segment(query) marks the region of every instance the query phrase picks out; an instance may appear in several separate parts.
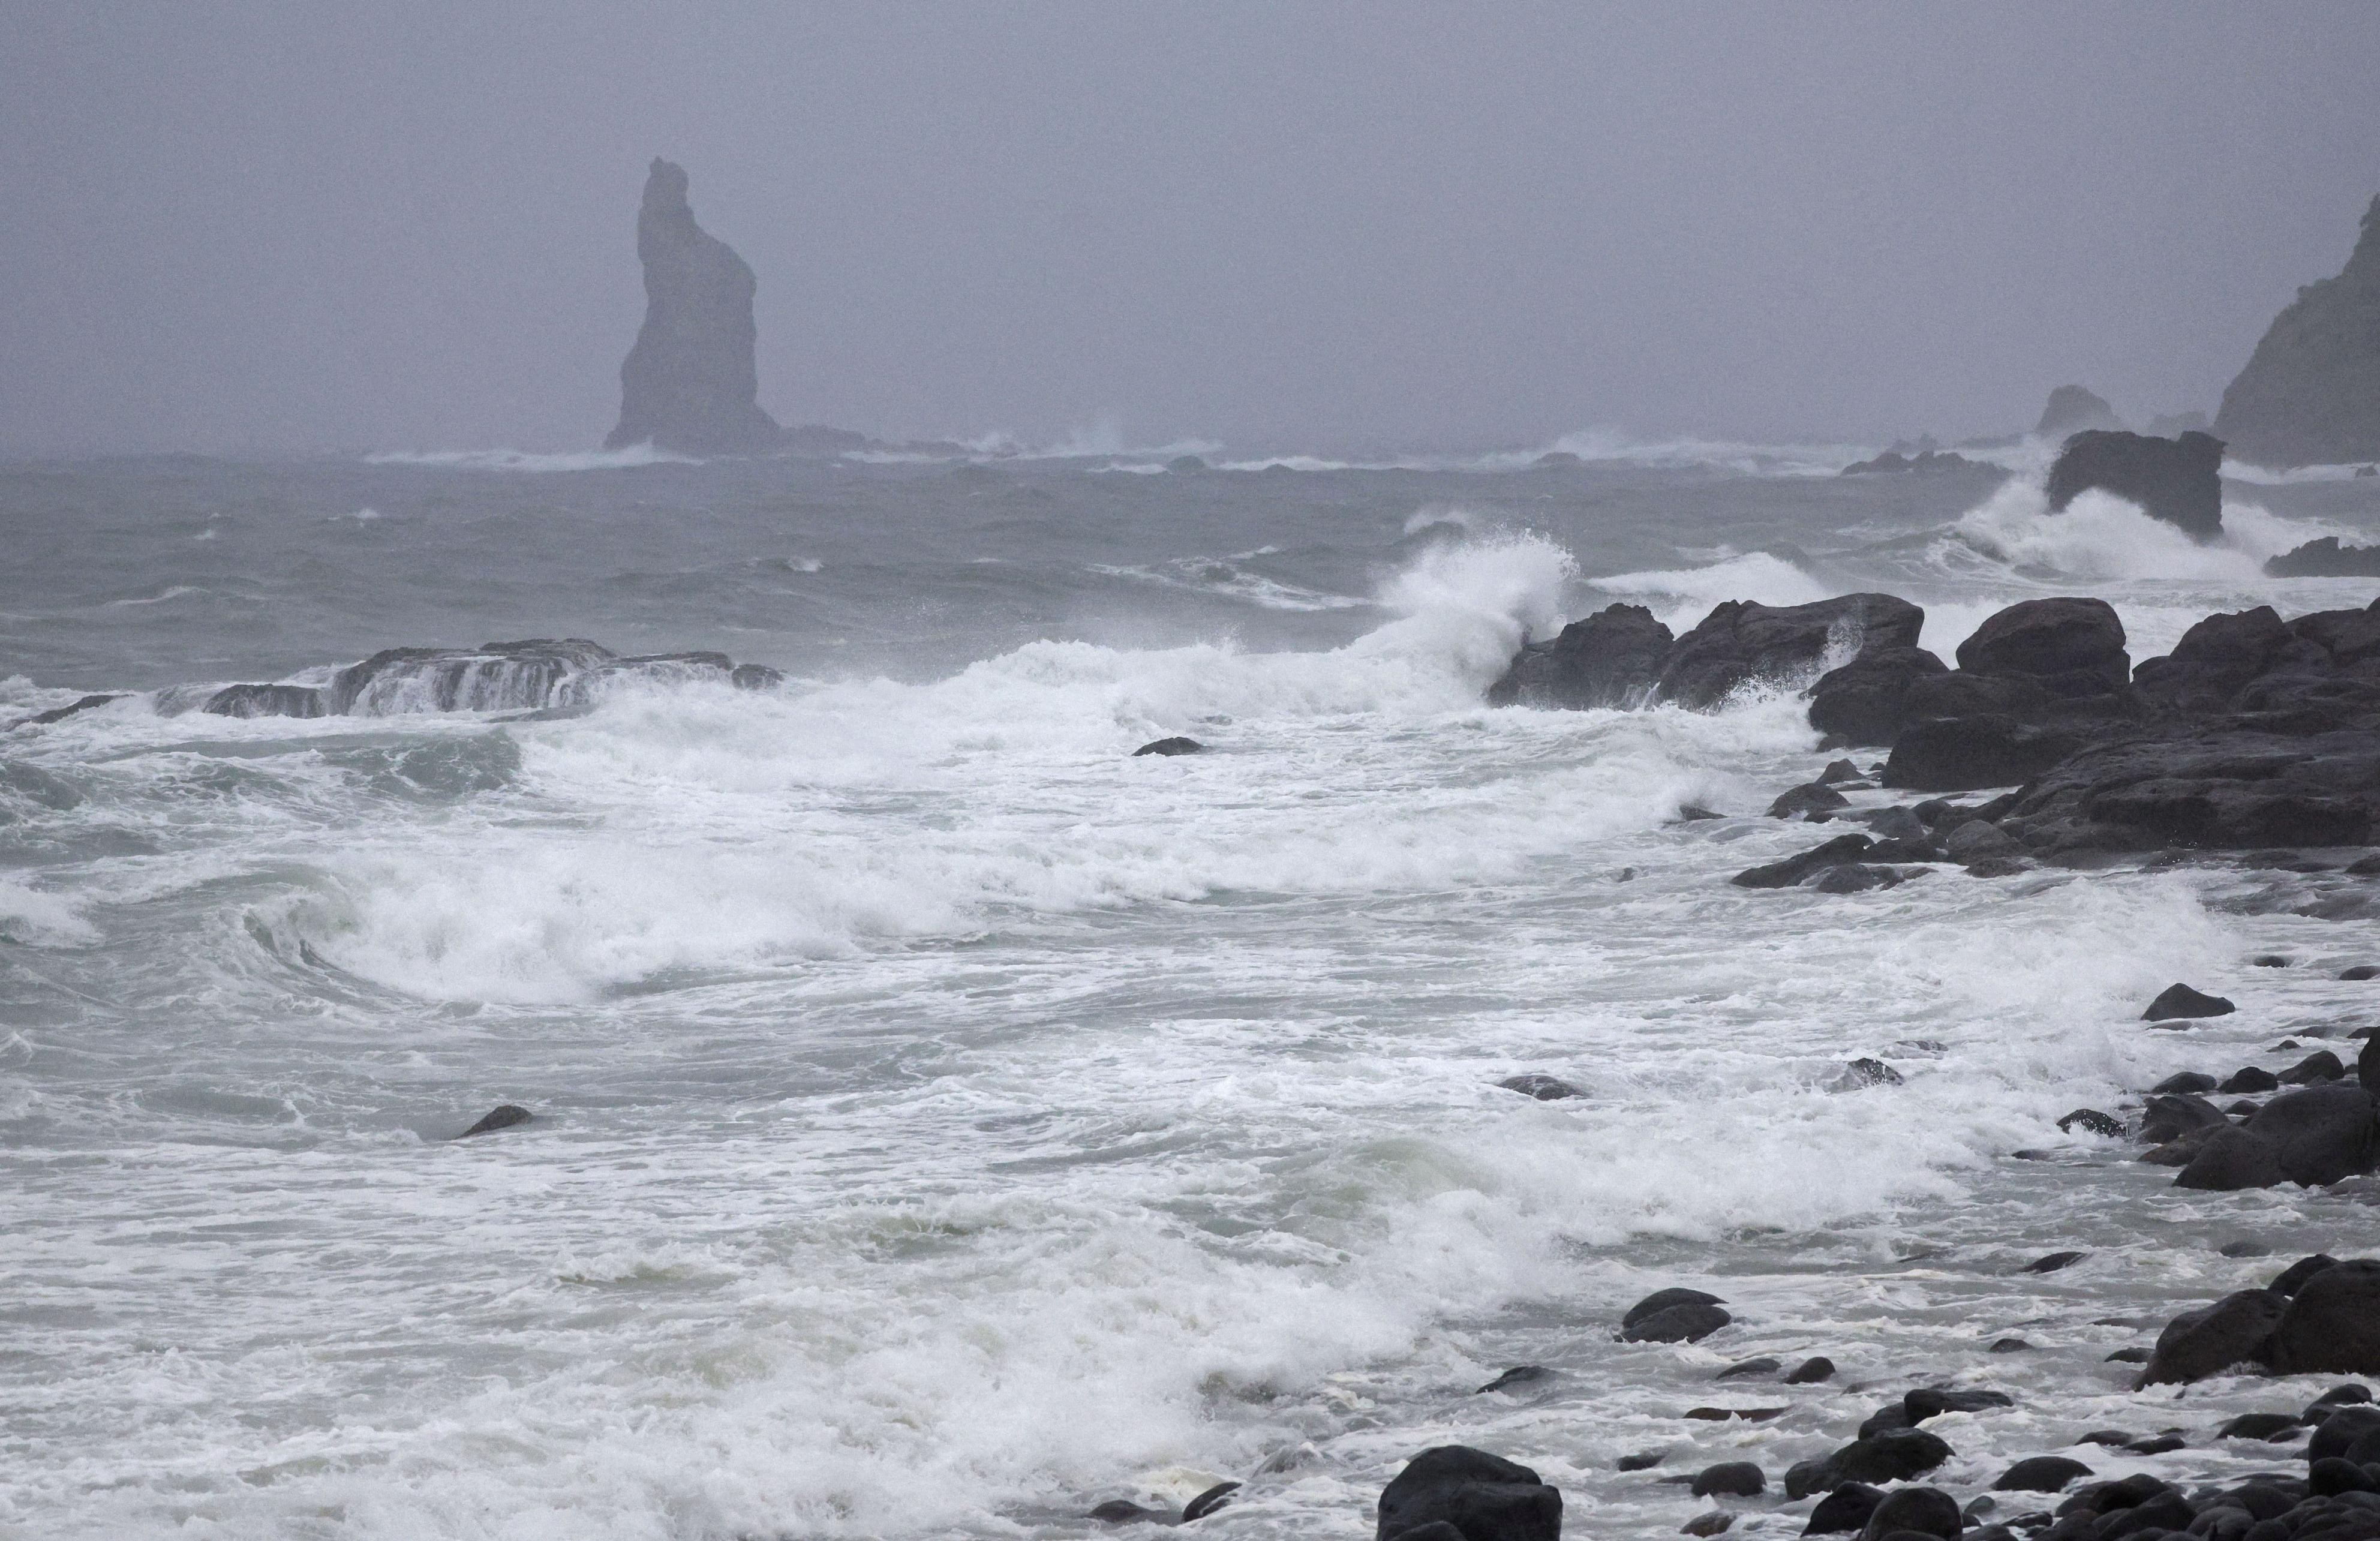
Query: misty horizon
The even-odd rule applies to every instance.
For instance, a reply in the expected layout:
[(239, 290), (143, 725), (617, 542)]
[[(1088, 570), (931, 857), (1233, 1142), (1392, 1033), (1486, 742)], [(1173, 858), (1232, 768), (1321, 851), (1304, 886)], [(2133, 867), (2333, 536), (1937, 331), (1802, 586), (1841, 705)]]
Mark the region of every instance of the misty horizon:
[(1881, 8), (1698, 13), (1691, 27), (1621, 12), (1100, 8), (707, 13), (696, 22), (627, 6), (486, 16), (455, 8), (336, 18), (279, 7), (11, 14), (3, 137), (16, 210), (0, 255), (18, 291), (0, 331), (0, 454), (594, 447), (618, 413), (620, 366), (642, 310), (634, 229), (638, 185), (655, 154), (688, 167), (695, 215), (757, 271), (760, 404), (779, 419), (905, 440), (1059, 442), (1425, 451), (1546, 444), (1572, 432), (1847, 443), (2022, 430), (2053, 385), (2084, 383), (2131, 420), (2206, 411), (2297, 287), (2338, 271), (2380, 176), (2380, 128), (2366, 109), (2380, 55), (2380, 12), (2308, 5), (2184, 18), (2143, 6), (1915, 15)]

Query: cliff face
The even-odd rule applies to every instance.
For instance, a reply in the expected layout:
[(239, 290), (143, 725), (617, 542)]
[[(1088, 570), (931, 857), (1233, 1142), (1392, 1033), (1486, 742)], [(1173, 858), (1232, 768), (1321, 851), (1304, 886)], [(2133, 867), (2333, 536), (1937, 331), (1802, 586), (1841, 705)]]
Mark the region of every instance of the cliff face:
[(643, 193), (637, 235), (649, 307), (633, 347), (622, 367), (623, 406), (618, 424), (604, 442), (610, 449), (649, 441), (661, 449), (695, 454), (747, 453), (776, 447), (783, 431), (756, 403), (754, 274), (730, 247), (698, 228), (687, 202), (687, 173), (671, 162), (654, 160)]
[(2363, 217), (2360, 242), (2339, 275), (2301, 288), (2297, 300), (2278, 314), (2244, 369), (2225, 392), (2215, 431), (2240, 458), (2270, 467), (2366, 461), (2380, 457), (2380, 197)]

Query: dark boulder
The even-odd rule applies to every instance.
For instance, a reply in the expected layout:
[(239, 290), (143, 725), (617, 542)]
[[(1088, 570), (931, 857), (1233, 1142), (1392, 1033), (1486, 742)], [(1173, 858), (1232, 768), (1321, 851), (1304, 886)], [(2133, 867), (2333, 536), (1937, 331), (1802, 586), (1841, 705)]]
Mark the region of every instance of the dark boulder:
[(1694, 1497), (1726, 1496), (1730, 1497), (1755, 1497), (1766, 1490), (1765, 1475), (1758, 1464), (1749, 1462), (1734, 1462), (1712, 1465), (1694, 1474), (1689, 1489)]
[(1184, 1523), (1195, 1523), (1228, 1506), (1232, 1495), (1240, 1490), (1244, 1484), (1234, 1481), (1225, 1481), (1215, 1485), (1196, 1495), (1185, 1505), (1181, 1517)]
[(2287, 1296), (2293, 1296), (2307, 1282), (2321, 1272), (2338, 1265), (2338, 1260), (2325, 1254), (2314, 1254), (2299, 1259), (2281, 1273), (2267, 1287), (2276, 1292)]
[(1851, 746), (1891, 746), (1912, 717), (1907, 706), (1917, 682), (1946, 673), (1947, 668), (1934, 653), (1915, 647), (1870, 648), (1850, 661), (1822, 675), (1813, 687), (1807, 720), (1830, 744)]
[(125, 692), (88, 694), (68, 704), (39, 712), (10, 725), (51, 725), (80, 713), (125, 698)]
[(2276, 1090), (2279, 1085), (2278, 1077), (2271, 1072), (2256, 1066), (2245, 1066), (2236, 1071), (2214, 1089), (2224, 1094), (2259, 1093)]
[(1490, 705), (1525, 705), (1570, 709), (1626, 708), (1643, 704), (1649, 698), (1675, 638), (1670, 629), (1642, 606), (1615, 604), (1589, 617), (1571, 623), (1548, 642), (1524, 646), (1506, 673), (1489, 689), (1487, 698)]
[(2240, 457), (2261, 465), (2281, 467), (2368, 460), (2380, 454), (2380, 198), (2375, 198), (2362, 219), (2360, 238), (2340, 274), (2299, 288), (2295, 300), (2278, 314), (2223, 396), (2215, 425)]
[(2276, 1152), (2280, 1168), (2289, 1180), (2307, 1186), (2320, 1186), (2372, 1171), (2380, 1159), (2380, 1125), (2373, 1095), (2357, 1083), (2339, 1082), (2282, 1093), (2268, 1102), (2247, 1122), (2244, 1131), (2268, 1144)]
[(2090, 1256), (2087, 1252), (2070, 1250), (2056, 1252), (2043, 1256), (2026, 1265), (2022, 1272), (2042, 1274), (2062, 1270)]
[(2127, 1132), (2121, 1121), (2098, 1110), (2085, 1108), (2072, 1110), (2057, 1121), (2060, 1132), (2070, 1133), (2079, 1127), (2085, 1133), (2103, 1138), (2121, 1137)]
[(1719, 1371), (1714, 1377), (1718, 1380), (1770, 1376), (1781, 1368), (1781, 1362), (1775, 1357), (1764, 1355), (1731, 1364)]
[(1429, 1448), (1413, 1459), (1384, 1488), (1378, 1504), (1377, 1541), (1387, 1541), (1437, 1523), (1451, 1525), (1468, 1541), (1559, 1541), (1562, 1503), (1559, 1489), (1543, 1483), (1532, 1469), (1463, 1445)]
[(1119, 1525), (1144, 1520), (1170, 1522), (1172, 1517), (1163, 1511), (1147, 1507), (1127, 1499), (1117, 1499), (1103, 1501), (1088, 1511), (1086, 1517), (1109, 1524)]
[(1619, 1335), (1620, 1341), (1653, 1342), (1696, 1342), (1731, 1323), (1731, 1315), (1719, 1306), (1712, 1304), (1689, 1303), (1671, 1305), (1639, 1316), (1631, 1316)]
[(1937, 1436), (1914, 1428), (1885, 1430), (1862, 1438), (1827, 1456), (1796, 1463), (1788, 1473), (1784, 1483), (1789, 1500), (1832, 1489), (1847, 1482), (1873, 1484), (1905, 1481), (1933, 1470), (1951, 1457), (1951, 1448)]
[(2342, 1262), (2316, 1273), (2298, 1290), (2283, 1315), (2273, 1342), (2273, 1366), (2282, 1374), (2338, 1373), (2380, 1375), (2380, 1260), (2362, 1259)]
[[(2157, 732), (2131, 733), (2085, 744), (2031, 781), (2001, 826), (2037, 851), (2138, 851), (2174, 848), (2249, 849), (2367, 843), (2380, 821), (2380, 731), (2339, 718), (2315, 698), (2291, 692), (2284, 699), (2296, 716), (2255, 711)], [(2261, 681), (2249, 686), (2250, 697), (2271, 682)]]
[(505, 1104), (496, 1107), (462, 1133), (457, 1138), (466, 1138), (499, 1131), (530, 1122), (534, 1115), (528, 1110), (516, 1105)]
[(2077, 1480), (2094, 1475), (2092, 1468), (2070, 1458), (2056, 1456), (2038, 1456), (2017, 1462), (1992, 1485), (1995, 1490), (2012, 1491), (2059, 1492)]
[(2150, 1089), (2156, 1094), (2197, 1094), (2219, 1090), (2215, 1076), (2197, 1072), (2182, 1072), (2168, 1077)]
[(2323, 576), (2380, 576), (2380, 546), (2346, 546), (2336, 537), (2325, 537), (2307, 542), (2267, 560), (2263, 567), (2266, 576), (2285, 577)]
[(2288, 1438), (2298, 1429), (2304, 1426), (2304, 1421), (2294, 1414), (2272, 1413), (2252, 1413), (2239, 1415), (2226, 1422), (2216, 1431), (2217, 1438), (2236, 1438), (2273, 1442)]
[(2080, 431), (2098, 429), (2120, 429), (2123, 425), (2107, 401), (2080, 384), (2066, 384), (2052, 389), (2033, 434), (2043, 439), (2062, 439)]
[(2177, 1187), (2206, 1191), (2234, 1191), (2275, 1186), (2287, 1180), (2278, 1153), (2272, 1145), (2243, 1129), (2234, 1127), (2213, 1131), (2174, 1180)]
[(1813, 1356), (1797, 1366), (1785, 1377), (1785, 1384), (1810, 1384), (1822, 1383), (1831, 1378), (1836, 1372), (1836, 1366), (1830, 1359), (1823, 1356)]
[(2201, 992), (2183, 983), (2177, 982), (2159, 994), (2143, 1012), (2142, 1020), (2153, 1022), (2216, 1017), (2231, 1013), (2237, 1009), (2230, 1001)]
[(1730, 880), (1736, 886), (1758, 889), (1779, 889), (1795, 886), (1826, 868), (1855, 862), (1874, 845), (1870, 838), (1863, 834), (1849, 834), (1833, 838), (1817, 846), (1779, 861), (1746, 869)]
[(1791, 686), (1812, 680), (1830, 653), (1849, 661), (1873, 649), (1914, 648), (1924, 621), (1923, 609), (1890, 595), (1859, 593), (1799, 606), (1773, 607), (1752, 601), (1729, 601), (1719, 605), (1670, 649), (1657, 685), (1657, 698), (1701, 710), (1718, 705), (1740, 687), (1755, 681)]
[(1540, 1365), (1519, 1365), (1506, 1370), (1491, 1381), (1476, 1389), (1475, 1394), (1510, 1390), (1517, 1387), (1541, 1382), (1550, 1377), (1553, 1372)]
[(2241, 1364), (2265, 1365), (2270, 1342), (2289, 1301), (2287, 1297), (2267, 1289), (2236, 1292), (2207, 1307), (2177, 1317), (2160, 1334), (2141, 1380), (2143, 1386), (2196, 1381)]
[(1548, 1074), (1532, 1073), (1509, 1077), (1495, 1084), (1500, 1088), (1517, 1092), (1537, 1100), (1555, 1100), (1579, 1098), (1584, 1095), (1578, 1088), (1567, 1082)]
[(648, 304), (635, 344), (621, 368), (622, 411), (604, 445), (613, 450), (648, 442), (662, 449), (697, 455), (754, 453), (778, 446), (783, 436), (779, 425), (757, 405), (755, 280), (751, 269), (725, 244), (698, 228), (687, 200), (688, 177), (683, 168), (658, 158), (650, 165), (638, 215), (638, 245)]
[(1633, 1326), (1654, 1314), (1680, 1305), (1722, 1305), (1726, 1303), (1720, 1297), (1686, 1287), (1668, 1287), (1646, 1295), (1630, 1307), (1621, 1319), (1623, 1327)]
[(2284, 1085), (2302, 1086), (2324, 1084), (2343, 1079), (2347, 1072), (2337, 1054), (2327, 1050), (2314, 1051), (2298, 1063), (2277, 1074), (2276, 1080)]
[(1131, 758), (1148, 756), (1175, 757), (1205, 753), (1205, 745), (1185, 736), (1172, 736), (1148, 743), (1135, 749)]
[(2131, 673), (2123, 626), (2110, 605), (2095, 598), (2054, 598), (2022, 601), (1996, 613), (1956, 649), (1960, 671), (1984, 676), (2016, 676), (2038, 682), (2058, 695), (2086, 696), (2123, 690)]
[(1963, 1517), (1954, 1499), (1937, 1488), (1918, 1486), (1900, 1488), (1884, 1496), (1862, 1528), (1863, 1541), (1884, 1541), (1884, 1537), (1912, 1534), (1955, 1541), (1963, 1527)]
[(2046, 492), (2051, 512), (2062, 512), (2084, 491), (2098, 489), (2137, 504), (2151, 516), (2175, 526), (2203, 542), (2221, 534), (2221, 467), (2225, 443), (2205, 432), (2189, 431), (2170, 440), (2114, 430), (2087, 430), (2068, 437), (2047, 477)]
[(1850, 1482), (1836, 1486), (1823, 1497), (1814, 1508), (1803, 1533), (1804, 1536), (1861, 1532), (1884, 1496), (1881, 1490), (1865, 1483)]
[(1799, 817), (1806, 818), (1815, 813), (1829, 812), (1849, 807), (1849, 799), (1830, 786), (1811, 783), (1789, 789), (1776, 798), (1767, 811), (1767, 817), (1781, 819)]
[(243, 684), (231, 686), (212, 695), (200, 710), (206, 713), (246, 719), (274, 717), (310, 719), (325, 716), (324, 694), (320, 688), (279, 684)]
[(2271, 606), (2258, 606), (2247, 611), (2212, 614), (2191, 626), (2170, 654), (2143, 661), (2134, 671), (2134, 688), (2152, 705), (2177, 711), (2208, 713), (2226, 709), (2240, 691), (2268, 668), (2294, 638)]
[(1985, 1389), (1959, 1389), (1937, 1388), (1918, 1388), (1904, 1394), (1902, 1405), (1912, 1426), (1948, 1413), (1970, 1413), (2013, 1406), (2013, 1399), (2006, 1393)]
[(2229, 1127), (2229, 1121), (2222, 1111), (2200, 1096), (2184, 1094), (2153, 1096), (2146, 1099), (2137, 1134), (2143, 1141), (2156, 1146), (2209, 1131)]
[(2310, 1461), (2342, 1456), (2364, 1439), (2380, 1433), (2380, 1408), (2366, 1405), (2342, 1407), (2323, 1419), (2311, 1438), (2307, 1454)]
[(2020, 786), (2034, 780), (2071, 756), (2085, 740), (2073, 727), (2035, 727), (2003, 713), (1929, 718), (1911, 722), (1895, 741), (1881, 779), (1885, 786), (1931, 792), (1964, 791), (1997, 786)]

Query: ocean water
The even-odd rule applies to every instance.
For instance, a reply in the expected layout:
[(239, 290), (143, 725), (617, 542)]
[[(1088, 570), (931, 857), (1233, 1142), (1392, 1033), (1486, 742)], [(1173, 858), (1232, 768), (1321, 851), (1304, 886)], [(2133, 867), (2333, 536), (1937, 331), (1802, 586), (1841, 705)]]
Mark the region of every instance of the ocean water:
[[(1738, 891), (1724, 878), (1811, 842), (1759, 811), (1824, 761), (1789, 688), (1706, 713), (1490, 710), (1481, 697), (1520, 639), (1620, 598), (1684, 628), (1714, 603), (1884, 588), (1925, 604), (1937, 653), (2014, 599), (2094, 592), (2118, 605), (2141, 659), (2212, 609), (2367, 604), (2371, 581), (2265, 579), (2261, 559), (2316, 535), (2380, 532), (2380, 488), (2342, 476), (2231, 481), (2225, 544), (2201, 549), (2110, 498), (2047, 516), (2037, 476), (1836, 479), (1837, 449), (1576, 441), (1577, 462), (1281, 456), (1166, 470), (1183, 448), (830, 461), (455, 453), (261, 463), (182, 459), (0, 466), (0, 1536), (616, 1538), (1088, 1535), (1103, 1499), (1173, 1507), (1219, 1480), (1246, 1485), (1201, 1531), (1237, 1537), (1368, 1537), (1378, 1486), (1419, 1448), (1459, 1439), (1526, 1462), (1562, 1487), (1575, 1535), (1665, 1535), (1707, 1506), (1659, 1476), (1749, 1458), (1771, 1474), (1733, 1534), (1798, 1535), (1777, 1480), (1912, 1383), (1995, 1385), (2016, 1408), (1939, 1419), (1960, 1495), (2091, 1428), (2188, 1429), (2192, 1448), (2152, 1458), (2084, 1450), (2103, 1474), (2237, 1474), (2281, 1458), (2205, 1437), (2229, 1412), (2301, 1405), (2318, 1388), (2233, 1381), (2135, 1394), (2108, 1353), (2303, 1250), (2370, 1251), (2374, 1211), (2325, 1193), (2193, 1194), (2054, 1120), (2186, 1067), (2225, 1071), (2380, 1021), (2380, 996), (2335, 974), (2380, 954), (2368, 888), (2235, 861), (1925, 880), (1850, 897)], [(710, 648), (785, 672), (780, 689), (624, 682), (587, 710), (235, 720), (187, 710), (217, 683), (313, 678), (384, 647), (588, 637), (626, 654)], [(1673, 1282), (1725, 1296), (1737, 1321), (1699, 1346), (1615, 1344), (1620, 1311)], [(2177, 977), (2241, 1003), (2184, 1034), (2145, 1030), (2141, 1004)], [(1711, 1379), (1755, 1353), (1835, 1358), (1828, 1386)], [(1538, 1104), (1492, 1083), (1549, 1072), (1586, 1095)], [(490, 1138), (449, 1138), (505, 1100), (538, 1117)], [(1890, 1062), (1902, 1085), (1836, 1090), (1856, 1056)], [(1764, 1422), (1684, 1420), (1695, 1405), (1787, 1408)], [(25, 719), (94, 691), (124, 697), (47, 726)], [(1133, 758), (1139, 743), (1182, 733), (1211, 753)], [(1474, 1389), (1519, 1364), (1554, 1372), (1512, 1393)], [(2018, 1270), (2062, 1247), (2091, 1256), (2058, 1274)]]

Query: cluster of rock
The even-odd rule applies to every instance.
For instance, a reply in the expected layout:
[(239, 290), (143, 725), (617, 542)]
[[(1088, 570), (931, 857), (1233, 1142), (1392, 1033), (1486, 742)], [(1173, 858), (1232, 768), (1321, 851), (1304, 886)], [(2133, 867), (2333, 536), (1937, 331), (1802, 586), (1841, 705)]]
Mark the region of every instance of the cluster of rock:
[[(1917, 645), (1924, 612), (1887, 594), (1857, 594), (1791, 608), (1730, 601), (1677, 639), (1641, 606), (1614, 605), (1520, 651), (1488, 700), (1579, 709), (1676, 703), (1708, 708), (1753, 681), (1808, 689), (1810, 721), (1829, 746), (1888, 748), (1877, 776), (1884, 786), (1934, 794), (2012, 786), (2011, 794), (1977, 805), (1937, 803), (1865, 816), (1899, 815), (1894, 837), (1938, 843), (1931, 860), (1958, 859), (1946, 842), (1958, 835), (1967, 855), (2364, 844), (2380, 830), (2380, 604), (2283, 619), (2269, 607), (2211, 616), (2191, 628), (2170, 654), (2131, 664), (2120, 619), (2099, 599), (2062, 598), (2022, 601), (1993, 615), (1956, 649), (1956, 669)], [(1772, 811), (1822, 819), (1846, 802), (1834, 788), (1795, 789), (1796, 803)], [(1859, 856), (1848, 847), (1811, 863), (1793, 881)]]
[(1908, 455), (1896, 449), (1888, 449), (1870, 459), (1846, 465), (1839, 474), (1845, 476), (1880, 474), (1908, 474), (1929, 475), (1973, 471), (2005, 474), (2001, 468), (1987, 462), (1973, 460), (1952, 452), (1925, 449)]
[(241, 718), (271, 717), (382, 716), (449, 711), (531, 710), (589, 706), (606, 690), (625, 682), (727, 684), (744, 689), (768, 689), (783, 683), (782, 673), (760, 664), (739, 664), (717, 651), (623, 657), (589, 640), (543, 638), (488, 644), (477, 649), (388, 649), (336, 672), (326, 685), (237, 684), (213, 691), (199, 707), (207, 713)]

